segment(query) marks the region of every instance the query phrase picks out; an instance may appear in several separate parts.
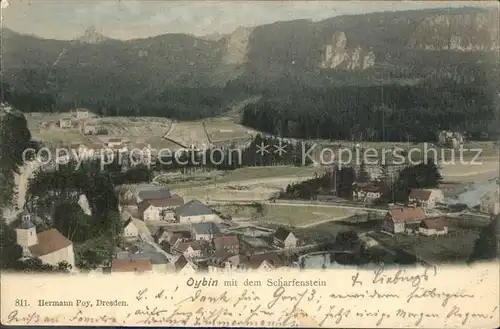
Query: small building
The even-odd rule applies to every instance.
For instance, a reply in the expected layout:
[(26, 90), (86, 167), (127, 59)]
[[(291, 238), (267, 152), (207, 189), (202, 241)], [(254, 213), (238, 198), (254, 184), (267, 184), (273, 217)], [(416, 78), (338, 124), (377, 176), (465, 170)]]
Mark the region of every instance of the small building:
[(383, 221), (381, 229), (384, 231), (391, 233), (403, 233), (408, 229), (412, 229), (416, 226), (418, 229), (418, 225), (426, 218), (425, 210), (421, 207), (411, 206), (408, 207), (404, 206), (393, 206), (387, 213)]
[(412, 189), (409, 195), (409, 203), (428, 209), (431, 209), (435, 207), (437, 203), (444, 201), (444, 195), (441, 190), (437, 189)]
[(152, 262), (148, 259), (134, 259), (129, 258), (125, 259), (116, 259), (112, 260), (111, 269), (111, 273), (118, 272), (133, 272), (137, 273), (152, 272), (153, 270), (153, 266)]
[(280, 268), (285, 266), (285, 264), (281, 258), (274, 252), (270, 252), (270, 253), (251, 255), (248, 260), (239, 265), (244, 268), (254, 270), (263, 270), (270, 271), (275, 269)]
[(214, 246), (216, 251), (223, 251), (229, 254), (238, 254), (240, 251), (240, 241), (238, 236), (236, 235), (225, 235), (221, 236), (218, 236), (213, 238)]
[(156, 233), (155, 234), (155, 240), (157, 243), (161, 243), (165, 242), (171, 245), (175, 245), (175, 244), (179, 239), (180, 241), (179, 242), (187, 241), (191, 240), (191, 232), (188, 230), (181, 230), (177, 229), (173, 230), (167, 229), (164, 227), (160, 227)]
[(81, 126), (81, 132), (86, 135), (96, 135), (98, 131), (98, 126), (96, 123), (92, 122), (84, 122)]
[(171, 199), (172, 195), (169, 190), (164, 188), (160, 188), (156, 186), (157, 187), (146, 189), (140, 190), (135, 192), (136, 200), (137, 203), (140, 203), (141, 201), (148, 200), (154, 200)]
[(77, 108), (75, 112), (76, 112), (76, 118), (79, 120), (84, 120), (89, 119), (90, 115), (90, 113), (88, 109), (82, 108)]
[(138, 210), (143, 221), (166, 221), (173, 222), (175, 221), (174, 214), (176, 208), (183, 205), (184, 201), (181, 197), (177, 195), (173, 195), (171, 198), (163, 199), (144, 200), (138, 204)]
[(179, 238), (176, 243), (173, 246), (173, 250), (177, 252), (187, 258), (187, 259), (199, 257), (201, 256), (201, 249), (202, 251), (201, 244), (197, 241), (190, 241), (180, 242)]
[(279, 227), (275, 232), (273, 241), (276, 246), (278, 247), (287, 249), (292, 248), (296, 248), (298, 244), (298, 240), (296, 236), (289, 230), (283, 227)]
[(106, 145), (108, 148), (115, 149), (115, 147), (122, 147), (123, 143), (122, 139), (120, 138), (109, 138), (106, 143)]
[(56, 266), (61, 262), (66, 262), (74, 268), (75, 264), (75, 260), (73, 247), (73, 243), (55, 229), (50, 229), (43, 232), (37, 233), (35, 224), (31, 220), (31, 214), (25, 210), (21, 215), (21, 223), (16, 229), (16, 236), (17, 244), (22, 247), (24, 257), (29, 257), (38, 258), (44, 263)]
[(184, 275), (192, 274), (196, 273), (197, 269), (197, 267), (194, 263), (190, 261), (183, 255), (180, 255), (174, 263), (174, 267), (176, 272)]
[(73, 126), (73, 124), (71, 118), (63, 118), (59, 119), (59, 127), (63, 129), (72, 128)]
[(496, 190), (486, 193), (480, 200), (480, 206), (479, 208), (482, 213), (484, 213), (492, 215), (496, 215), (500, 214), (500, 198), (499, 187), (497, 186)]
[(420, 224), (419, 229), (419, 233), (426, 236), (435, 235), (444, 235), (448, 233), (449, 222), (447, 218), (443, 216), (440, 217), (423, 219)]
[(195, 199), (196, 200), (192, 200), (177, 208), (175, 212), (175, 217), (178, 223), (194, 223), (208, 221), (220, 221), (220, 217), (209, 207), (200, 201)]
[(221, 233), (220, 230), (217, 225), (213, 222), (203, 222), (199, 223), (196, 223), (192, 224), (192, 236), (195, 240), (200, 241), (212, 241), (213, 238)]
[(382, 188), (378, 184), (371, 182), (365, 182), (361, 183), (353, 183), (353, 200), (357, 201), (361, 201), (367, 203), (371, 203), (378, 199), (382, 197)]
[(152, 240), (151, 234), (147, 226), (144, 221), (130, 217), (124, 224), (123, 236), (125, 240), (134, 241), (140, 238), (148, 240)]

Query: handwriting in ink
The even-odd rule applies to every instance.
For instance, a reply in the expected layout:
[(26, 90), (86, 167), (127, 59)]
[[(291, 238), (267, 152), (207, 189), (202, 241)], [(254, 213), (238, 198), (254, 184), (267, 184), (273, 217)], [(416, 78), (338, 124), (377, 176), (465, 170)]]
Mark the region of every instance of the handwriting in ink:
[(460, 292), (452, 293), (442, 292), (438, 292), (436, 288), (429, 289), (425, 289), (417, 287), (408, 295), (407, 303), (409, 303), (414, 299), (429, 298), (433, 298), (442, 299), (442, 306), (445, 307), (451, 299), (458, 298), (456, 299), (467, 298), (474, 298), (475, 296), (471, 294), (468, 294)]
[(422, 280), (427, 281), (430, 279), (427, 273), (428, 269), (425, 269), (424, 273), (419, 275), (408, 275), (410, 276), (403, 275), (405, 271), (404, 269), (400, 269), (394, 274), (384, 274), (384, 268), (380, 268), (374, 272), (374, 276), (372, 282), (375, 284), (391, 284), (406, 283), (410, 283), (413, 287), (417, 287), (421, 285)]
[(189, 301), (192, 302), (198, 301), (197, 302), (219, 303), (221, 302), (224, 303), (229, 303), (230, 301), (229, 297), (227, 295), (227, 291), (225, 291), (217, 297), (209, 296), (202, 295), (202, 290), (198, 289), (193, 296), (190, 296), (176, 303), (177, 306)]
[(41, 318), (39, 314), (36, 312), (28, 313), (28, 315), (24, 316), (19, 316), (19, 312), (18, 310), (14, 310), (8, 314), (7, 321), (8, 324), (13, 323), (21, 322), (25, 324), (29, 324), (36, 323), (40, 322)]
[(273, 298), (267, 305), (268, 308), (271, 309), (276, 305), (278, 301), (295, 301), (295, 303), (292, 309), (292, 312), (296, 310), (302, 300), (309, 290), (307, 289), (301, 293), (298, 293), (294, 296), (289, 296), (285, 295), (286, 291), (284, 287), (278, 287), (273, 294)]
[(248, 301), (252, 302), (260, 300), (260, 297), (257, 296), (254, 291), (251, 292), (251, 296), (248, 296), (248, 291), (246, 288), (238, 298), (237, 300), (233, 305), (233, 307), (235, 307), (242, 301)]
[(74, 316), (70, 316), (69, 319), (70, 322), (80, 323), (91, 324), (103, 323), (103, 321), (106, 325), (108, 323), (112, 324), (117, 323), (117, 321), (115, 317), (113, 317), (106, 315), (89, 316), (85, 315), (83, 311), (81, 310), (77, 310), (76, 314)]

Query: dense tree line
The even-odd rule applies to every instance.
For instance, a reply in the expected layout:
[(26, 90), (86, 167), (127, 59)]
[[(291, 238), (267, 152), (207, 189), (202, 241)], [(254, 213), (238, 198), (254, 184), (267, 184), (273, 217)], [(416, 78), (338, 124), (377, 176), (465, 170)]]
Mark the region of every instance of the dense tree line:
[[(203, 151), (182, 151), (177, 155), (165, 156), (159, 161), (153, 165), (154, 170), (158, 171), (179, 169), (185, 172), (202, 168), (222, 170), (233, 170), (246, 167), (259, 166), (291, 165), (298, 166), (309, 165), (313, 162), (308, 158), (303, 156), (303, 150), (307, 150), (311, 146), (307, 143), (294, 143), (273, 137), (265, 136), (258, 134), (250, 143), (249, 145), (243, 148), (238, 148), (234, 145), (232, 146), (210, 149)], [(284, 152), (279, 152), (280, 146)]]
[(315, 88), (304, 88), (290, 91), (268, 92), (257, 104), (249, 104), (244, 108), (242, 124), (275, 135), (308, 139), (315, 138), (338, 140), (409, 141), (414, 142), (436, 140), (436, 133), (442, 129), (467, 132), (474, 138), (485, 138), (484, 133), (490, 133), (492, 139), (498, 131), (498, 127), (491, 122), (495, 117), (494, 93), (483, 85), (441, 85), (434, 87), (423, 85), (394, 85), (375, 86), (346, 86)]
[(384, 170), (384, 172), (382, 179), (383, 189), (383, 193), (382, 197), (379, 201), (383, 203), (393, 203), (397, 202), (402, 203), (407, 203), (411, 189), (420, 188), (420, 189), (433, 188), (438, 188), (443, 179), (442, 175), (440, 174), (439, 167), (432, 161), (428, 161), (428, 163), (423, 163), (406, 167), (398, 175), (397, 179), (394, 181), (388, 177)]
[(286, 189), (279, 194), (278, 198), (285, 199), (314, 199), (321, 193), (335, 194), (336, 196), (347, 199), (352, 199), (353, 184), (356, 180), (356, 171), (351, 167), (345, 167), (339, 168), (335, 167), (330, 170), (326, 170), (322, 175), (316, 175), (316, 177), (299, 183), (294, 183), (287, 186)]

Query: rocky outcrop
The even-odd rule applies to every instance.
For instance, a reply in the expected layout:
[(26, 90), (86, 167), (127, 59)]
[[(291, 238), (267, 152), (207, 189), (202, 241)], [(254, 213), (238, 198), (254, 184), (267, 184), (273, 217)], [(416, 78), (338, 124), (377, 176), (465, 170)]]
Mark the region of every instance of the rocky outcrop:
[(247, 55), (247, 51), (249, 40), (251, 34), (253, 29), (244, 27), (239, 27), (229, 36), (225, 38), (225, 50), (223, 55), (222, 60), (224, 64), (244, 64), (248, 59)]
[(498, 14), (491, 12), (485, 12), (481, 13), (460, 14), (452, 15), (436, 15), (430, 16), (424, 19), (418, 24), (413, 33), (408, 45), (411, 48), (430, 50), (449, 50), (466, 52), (475, 51), (497, 51), (499, 48)]
[(347, 47), (347, 38), (345, 32), (337, 31), (332, 35), (331, 42), (325, 45), (323, 61), (320, 63), (320, 67), (325, 68), (342, 68), (348, 70), (364, 70), (371, 67), (375, 64), (375, 54), (371, 51), (367, 51), (360, 47), (350, 48)]
[(87, 28), (83, 34), (84, 35), (82, 35), (76, 39), (76, 41), (82, 43), (95, 44), (100, 43), (104, 41), (109, 40), (109, 38), (97, 32), (97, 30), (94, 26), (90, 26), (92, 27)]

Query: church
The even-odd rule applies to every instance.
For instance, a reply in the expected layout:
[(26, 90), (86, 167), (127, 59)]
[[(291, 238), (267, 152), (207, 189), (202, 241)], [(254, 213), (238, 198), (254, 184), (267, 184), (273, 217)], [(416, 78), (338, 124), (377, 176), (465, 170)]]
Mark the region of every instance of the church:
[(51, 229), (37, 233), (36, 230), (36, 226), (32, 220), (32, 215), (27, 211), (23, 211), (20, 215), (20, 222), (16, 229), (16, 234), (17, 244), (21, 246), (23, 250), (23, 257), (39, 258), (44, 263), (56, 266), (61, 262), (66, 262), (75, 268), (75, 260), (73, 247), (73, 243), (62, 235), (60, 232), (55, 229)]

